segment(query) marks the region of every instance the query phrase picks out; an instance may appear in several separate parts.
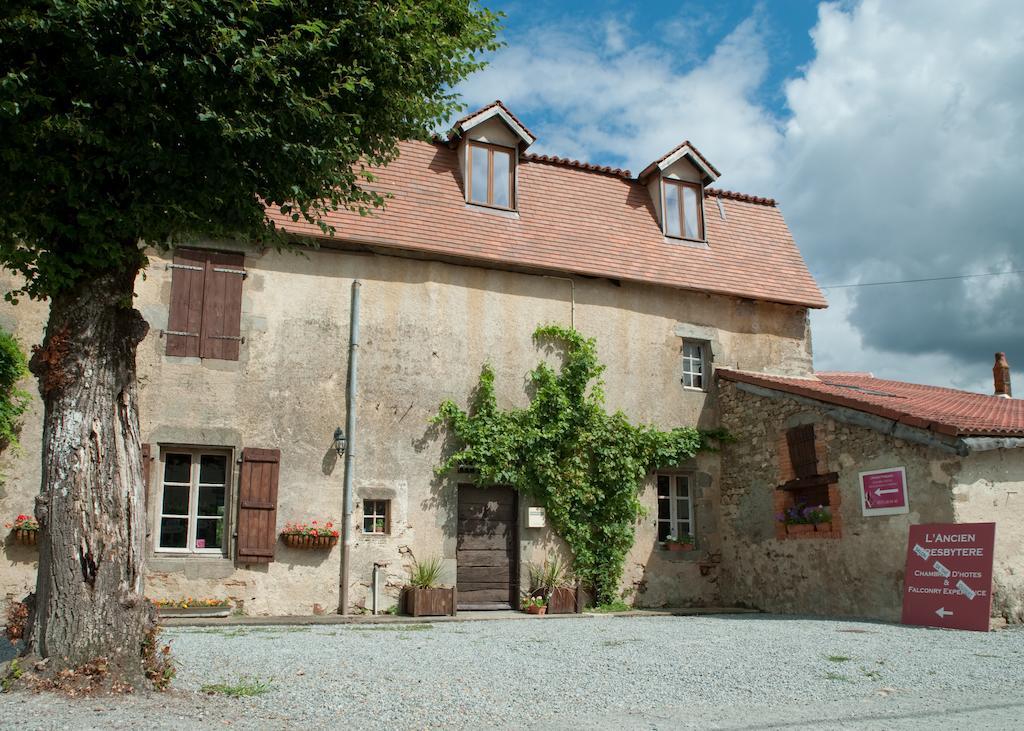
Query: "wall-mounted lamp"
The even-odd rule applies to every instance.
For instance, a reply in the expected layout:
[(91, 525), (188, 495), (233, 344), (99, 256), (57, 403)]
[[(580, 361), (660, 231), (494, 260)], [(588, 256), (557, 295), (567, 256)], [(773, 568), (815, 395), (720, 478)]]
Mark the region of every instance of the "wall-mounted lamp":
[(339, 457), (343, 456), (345, 452), (347, 443), (347, 439), (343, 429), (339, 425), (334, 432), (334, 447)]

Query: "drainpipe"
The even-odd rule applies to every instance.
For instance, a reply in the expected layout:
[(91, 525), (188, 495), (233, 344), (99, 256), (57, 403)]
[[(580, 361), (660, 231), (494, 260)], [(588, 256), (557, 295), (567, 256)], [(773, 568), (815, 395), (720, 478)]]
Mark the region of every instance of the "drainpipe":
[(352, 492), (356, 442), (356, 416), (357, 364), (359, 343), (360, 281), (354, 280), (352, 286), (350, 313), (350, 336), (346, 406), (346, 424), (345, 431), (347, 440), (345, 455), (343, 501), (343, 524), (344, 538), (342, 547), (340, 586), (339, 615), (349, 615), (350, 562), (353, 539), (352, 517), (353, 509), (353, 496)]
[(568, 282), (570, 285), (570, 302), (571, 306), (570, 315), (570, 325), (571, 329), (575, 330), (575, 295), (574, 280), (570, 278), (547, 275), (542, 275), (546, 278), (554, 279)]

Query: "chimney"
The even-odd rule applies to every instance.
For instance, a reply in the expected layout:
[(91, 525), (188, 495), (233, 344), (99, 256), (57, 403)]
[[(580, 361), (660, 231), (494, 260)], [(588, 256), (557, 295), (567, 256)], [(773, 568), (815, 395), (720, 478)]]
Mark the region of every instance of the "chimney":
[(1007, 398), (1012, 398), (1010, 368), (1004, 352), (997, 352), (995, 355), (995, 363), (993, 368), (994, 384), (994, 395)]

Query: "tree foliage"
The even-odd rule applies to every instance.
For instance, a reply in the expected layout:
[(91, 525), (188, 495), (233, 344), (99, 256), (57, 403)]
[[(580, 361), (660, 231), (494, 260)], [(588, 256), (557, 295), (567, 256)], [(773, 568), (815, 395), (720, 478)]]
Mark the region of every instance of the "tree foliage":
[(564, 348), (564, 362), (558, 372), (543, 361), (529, 374), (535, 392), (527, 409), (499, 409), (494, 390), (494, 369), (485, 364), (470, 412), (463, 411), (452, 400), (444, 401), (434, 422), (447, 423), (464, 446), (439, 465), (439, 475), (461, 465), (472, 465), (477, 471), (479, 485), (508, 484), (543, 504), (554, 530), (564, 538), (573, 554), (575, 574), (593, 590), (599, 605), (616, 599), (626, 555), (633, 545), (636, 521), (644, 514), (638, 495), (645, 478), (655, 468), (681, 464), (726, 435), (683, 426), (665, 432), (652, 426), (631, 424), (623, 412), (606, 413), (602, 376), (605, 367), (597, 358), (596, 341), (568, 328), (548, 324), (535, 330), (534, 340)]
[(139, 239), (158, 246), (189, 235), (262, 237), (281, 244), (265, 214), (265, 203), (277, 205), (294, 219), (318, 223), (323, 211), (346, 205), (364, 210), (382, 204), (382, 195), (361, 186), (372, 180), (366, 169), (392, 160), (399, 140), (424, 136), (457, 106), (450, 87), (481, 65), (475, 54), (495, 48), (496, 16), (469, 0), (341, 0), (329, 3), (286, 0), (8, 0), (0, 17), (0, 238), (0, 264), (26, 277), (25, 294), (48, 297), (100, 272), (141, 266)]
[(13, 335), (0, 328), (0, 449), (9, 446), (18, 446), (17, 438), (21, 417), (27, 409), (30, 403), (29, 394), (17, 387), (18, 382), (28, 374), (26, 357)]

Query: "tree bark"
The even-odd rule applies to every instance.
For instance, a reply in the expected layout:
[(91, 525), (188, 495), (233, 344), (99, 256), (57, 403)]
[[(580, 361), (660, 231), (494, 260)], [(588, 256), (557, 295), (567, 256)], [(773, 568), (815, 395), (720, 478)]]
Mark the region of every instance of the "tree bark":
[(38, 378), (45, 407), (41, 490), (35, 506), (41, 529), (35, 609), (28, 650), (50, 659), (50, 670), (73, 668), (102, 657), (107, 659), (112, 678), (137, 686), (143, 682), (142, 643), (153, 619), (143, 593), (145, 520), (141, 446), (137, 404), (136, 349), (149, 328), (139, 312), (131, 308), (136, 271), (122, 271), (97, 276), (53, 297), (44, 343), (32, 356), (31, 369)]

